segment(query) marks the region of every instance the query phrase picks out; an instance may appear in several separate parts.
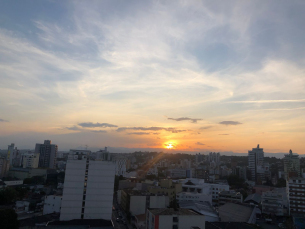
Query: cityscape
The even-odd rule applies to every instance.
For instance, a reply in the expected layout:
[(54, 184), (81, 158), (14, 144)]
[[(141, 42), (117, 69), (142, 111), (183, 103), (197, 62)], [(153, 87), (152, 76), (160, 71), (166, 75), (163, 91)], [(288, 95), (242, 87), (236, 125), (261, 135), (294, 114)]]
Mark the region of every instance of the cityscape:
[(85, 149), (73, 149), (61, 152), (59, 146), (46, 139), (43, 143), (37, 143), (34, 150), (26, 150), (18, 149), (13, 142), (2, 153), (0, 160), (1, 181), (0, 200), (1, 208), (8, 210), (6, 214), (15, 213), (15, 222), (8, 216), (20, 228), (70, 228), (76, 226), (107, 228), (135, 228), (140, 229), (149, 228), (288, 228), (303, 227), (302, 215), (305, 210), (305, 159), (289, 150), (282, 158), (266, 157), (260, 144), (248, 151), (248, 156), (225, 156), (218, 152), (189, 154), (156, 152), (110, 153), (107, 147), (97, 151)]
[(83, 229), (88, 228), (111, 229), (305, 229), (305, 27), (305, 2), (301, 0), (291, 1), (276, 0), (258, 1), (229, 0), (223, 1), (193, 0), (162, 1), (158, 0), (67, 0), (63, 1), (45, 0), (0, 1), (0, 229)]

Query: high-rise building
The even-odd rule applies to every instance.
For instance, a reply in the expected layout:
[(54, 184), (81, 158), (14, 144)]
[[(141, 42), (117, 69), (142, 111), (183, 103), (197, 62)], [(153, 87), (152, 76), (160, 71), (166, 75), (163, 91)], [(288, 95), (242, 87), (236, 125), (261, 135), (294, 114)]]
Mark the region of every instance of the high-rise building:
[(300, 160), (299, 155), (295, 154), (292, 153), (292, 149), (291, 151), (290, 149), (289, 154), (284, 155), (284, 170), (285, 178), (287, 179), (289, 178), (289, 174), (293, 174), (293, 176), (300, 176)]
[(113, 162), (105, 161), (98, 161), (90, 160), (89, 155), (85, 156), (83, 155), (80, 157), (76, 157), (67, 161), (65, 176), (65, 179), (62, 202), (60, 220), (65, 221), (75, 219), (102, 219), (109, 220), (111, 219), (112, 211), (113, 196), (115, 172), (115, 165)]
[(304, 197), (305, 191), (305, 178), (299, 177), (289, 177), (287, 184), (288, 184), (286, 188), (287, 188), (287, 195), (289, 199), (289, 214), (294, 213), (299, 213), (304, 214), (305, 210), (305, 195)]
[(10, 166), (12, 166), (13, 155), (14, 149), (15, 144), (13, 143), (10, 144), (12, 145), (8, 145), (7, 159), (9, 162)]
[(54, 144), (51, 144), (51, 140), (46, 140), (45, 139), (44, 144), (38, 144), (37, 142), (35, 149), (35, 154), (40, 154), (39, 159), (39, 167), (48, 168), (56, 168), (56, 155), (58, 150), (58, 146)]
[(260, 181), (264, 180), (265, 175), (264, 162), (264, 153), (263, 148), (260, 148), (258, 143), (257, 148), (253, 148), (252, 151), (248, 151), (248, 161), (249, 169), (251, 172), (251, 180), (256, 182), (260, 180)]

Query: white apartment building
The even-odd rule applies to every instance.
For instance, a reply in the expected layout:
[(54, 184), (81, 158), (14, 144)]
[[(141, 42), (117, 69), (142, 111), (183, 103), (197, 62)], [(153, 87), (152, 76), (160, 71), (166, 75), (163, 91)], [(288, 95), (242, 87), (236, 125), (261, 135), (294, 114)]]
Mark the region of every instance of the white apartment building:
[(63, 194), (62, 200), (60, 220), (65, 221), (75, 219), (101, 219), (110, 220), (112, 214), (113, 192), (114, 188), (115, 166), (112, 162), (104, 161), (97, 161), (89, 160), (89, 155), (87, 156), (82, 155), (76, 159), (67, 161)]
[(300, 213), (304, 214), (305, 212), (305, 178), (297, 177), (290, 177), (287, 183), (288, 183), (287, 187), (286, 187), (289, 204), (289, 214), (296, 213)]
[(176, 198), (178, 202), (179, 203), (187, 201), (188, 202), (206, 202), (206, 201), (212, 204), (212, 195), (207, 194), (203, 193), (199, 193), (185, 192), (181, 192), (176, 195)]
[(54, 213), (59, 213), (61, 209), (62, 196), (54, 195), (48, 195), (50, 196), (45, 196), (43, 210), (43, 215)]
[(25, 168), (38, 168), (39, 160), (39, 153), (35, 153), (27, 152), (29, 153), (25, 153), (22, 158), (22, 167)]
[(189, 179), (180, 180), (180, 181), (182, 184), (182, 191), (184, 192), (199, 193), (203, 193), (207, 195), (211, 195), (213, 204), (217, 204), (218, 202), (219, 192), (224, 191), (229, 191), (229, 185), (225, 184), (205, 183), (204, 184), (204, 179), (188, 178)]
[(301, 176), (300, 169), (300, 160), (299, 155), (295, 154), (292, 153), (292, 149), (291, 151), (290, 149), (289, 154), (284, 155), (284, 173), (285, 179), (288, 179), (289, 177), (289, 173), (295, 173), (295, 176)]
[(148, 229), (152, 229), (156, 228), (161, 229), (172, 229), (170, 228), (177, 229), (190, 229), (192, 228), (205, 229), (205, 216), (192, 210), (188, 209), (181, 208), (177, 209), (167, 208), (161, 208), (157, 209), (148, 209), (146, 215), (146, 221), (147, 223), (146, 228)]

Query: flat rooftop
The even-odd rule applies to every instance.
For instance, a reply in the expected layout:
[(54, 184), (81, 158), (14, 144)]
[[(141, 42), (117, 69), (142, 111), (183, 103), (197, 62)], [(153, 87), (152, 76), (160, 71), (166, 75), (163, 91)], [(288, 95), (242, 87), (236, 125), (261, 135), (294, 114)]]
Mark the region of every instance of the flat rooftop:
[(149, 209), (150, 212), (155, 215), (202, 215), (192, 210), (188, 209), (178, 208), (179, 209), (169, 208), (160, 208), (156, 209)]

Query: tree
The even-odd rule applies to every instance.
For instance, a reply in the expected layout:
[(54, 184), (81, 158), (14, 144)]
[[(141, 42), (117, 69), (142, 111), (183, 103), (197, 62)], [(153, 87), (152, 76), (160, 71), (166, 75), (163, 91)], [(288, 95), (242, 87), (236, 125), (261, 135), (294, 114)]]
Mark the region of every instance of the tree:
[(17, 215), (13, 209), (3, 209), (5, 210), (0, 210), (0, 228), (3, 229), (18, 229), (19, 227), (19, 223), (17, 219)]
[(16, 200), (18, 196), (19, 193), (14, 189), (9, 187), (6, 187), (6, 188), (0, 191), (0, 205), (3, 204), (8, 204)]

